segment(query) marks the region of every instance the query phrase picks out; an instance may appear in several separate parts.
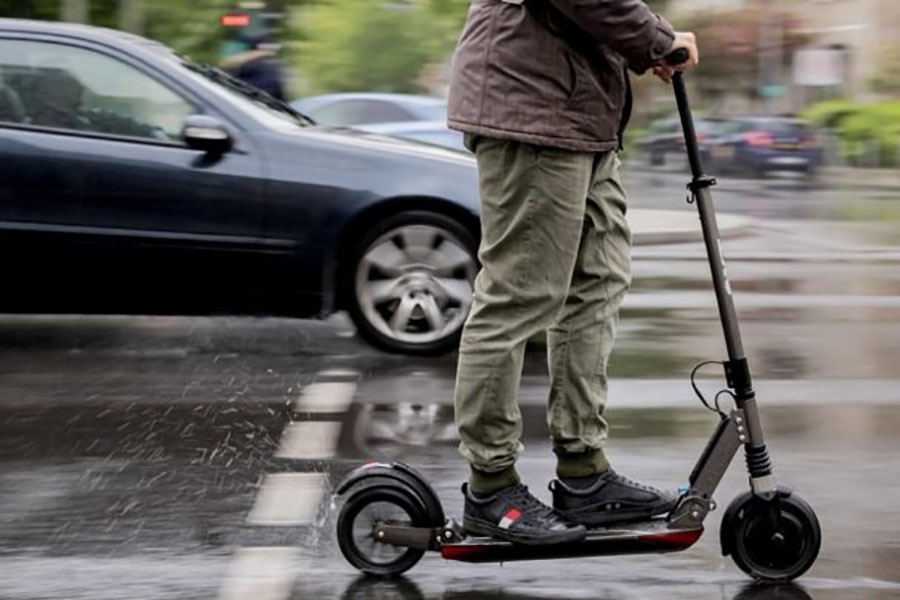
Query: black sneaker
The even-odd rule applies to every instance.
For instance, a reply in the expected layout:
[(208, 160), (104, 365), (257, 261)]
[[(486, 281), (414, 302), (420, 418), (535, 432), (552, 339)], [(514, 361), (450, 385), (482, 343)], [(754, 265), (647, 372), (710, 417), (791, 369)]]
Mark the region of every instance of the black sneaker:
[(575, 542), (582, 540), (586, 534), (585, 526), (569, 524), (559, 513), (541, 502), (530, 493), (525, 485), (519, 484), (499, 491), (489, 497), (479, 498), (472, 493), (467, 484), (463, 484), (462, 490), (465, 498), (463, 525), (465, 531), (471, 535), (486, 536), (499, 540), (531, 545), (553, 544)]
[(598, 477), (596, 482), (584, 489), (577, 489), (567, 485), (559, 480), (553, 480), (550, 484), (554, 508), (572, 522), (581, 524), (587, 527), (594, 527), (652, 518), (670, 512), (676, 505), (678, 498), (676, 494), (664, 491), (632, 481), (611, 469)]

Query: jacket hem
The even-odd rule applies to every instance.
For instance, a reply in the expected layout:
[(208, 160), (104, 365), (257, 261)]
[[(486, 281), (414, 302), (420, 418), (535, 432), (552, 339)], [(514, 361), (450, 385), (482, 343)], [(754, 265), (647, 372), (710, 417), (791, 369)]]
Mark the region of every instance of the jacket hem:
[(466, 133), (499, 139), (575, 151), (598, 152), (617, 150), (619, 146), (619, 139), (598, 141), (585, 140), (585, 139), (550, 136), (506, 129), (500, 129), (482, 125), (476, 125), (448, 118), (448, 128)]

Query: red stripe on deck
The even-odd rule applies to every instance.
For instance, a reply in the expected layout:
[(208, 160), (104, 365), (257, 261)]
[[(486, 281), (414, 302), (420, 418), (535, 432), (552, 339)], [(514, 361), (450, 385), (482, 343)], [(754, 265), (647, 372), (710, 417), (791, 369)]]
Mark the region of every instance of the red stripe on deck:
[(641, 542), (645, 542), (682, 548), (686, 548), (692, 546), (702, 535), (704, 529), (695, 529), (697, 530), (669, 532), (657, 534), (643, 535), (638, 538)]

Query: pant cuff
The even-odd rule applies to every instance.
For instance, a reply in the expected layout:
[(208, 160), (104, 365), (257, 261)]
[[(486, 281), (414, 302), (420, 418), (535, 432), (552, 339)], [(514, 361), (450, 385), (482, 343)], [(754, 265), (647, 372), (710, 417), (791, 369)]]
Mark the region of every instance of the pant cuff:
[(601, 474), (609, 470), (610, 465), (602, 448), (581, 453), (570, 453), (556, 452), (557, 456), (557, 477), (584, 477)]
[(469, 483), (472, 490), (477, 493), (482, 494), (489, 494), (516, 485), (521, 482), (515, 467), (511, 466), (496, 472), (488, 472), (482, 471), (470, 466), (470, 472)]

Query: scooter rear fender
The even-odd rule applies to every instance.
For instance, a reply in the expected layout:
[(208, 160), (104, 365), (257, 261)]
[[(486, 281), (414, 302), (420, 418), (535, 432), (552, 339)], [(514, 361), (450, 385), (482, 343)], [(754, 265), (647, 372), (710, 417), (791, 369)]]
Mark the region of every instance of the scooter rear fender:
[(426, 510), (429, 520), (429, 526), (440, 527), (444, 525), (446, 520), (442, 506), (436, 493), (418, 471), (406, 464), (398, 461), (391, 463), (367, 463), (351, 471), (341, 482), (335, 490), (336, 495), (342, 495), (355, 485), (368, 480), (386, 479), (397, 482), (411, 489), (420, 499)]

